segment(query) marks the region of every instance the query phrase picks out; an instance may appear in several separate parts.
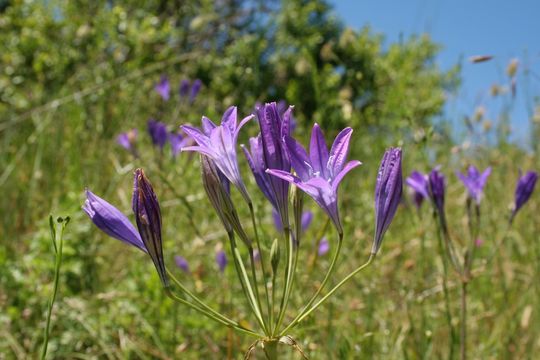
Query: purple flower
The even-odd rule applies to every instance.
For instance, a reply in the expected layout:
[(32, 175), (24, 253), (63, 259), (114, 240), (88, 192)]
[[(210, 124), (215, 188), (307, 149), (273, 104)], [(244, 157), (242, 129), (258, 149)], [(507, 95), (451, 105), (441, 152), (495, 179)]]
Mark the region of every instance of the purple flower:
[(120, 134), (119, 134), (117, 138), (117, 143), (123, 147), (128, 150), (133, 151), (135, 142), (136, 142), (137, 137), (138, 133), (137, 129), (132, 129), (128, 131)]
[(83, 209), (92, 221), (97, 227), (108, 235), (122, 241), (127, 244), (134, 246), (147, 253), (147, 251), (138, 232), (126, 216), (115, 207), (108, 202), (86, 189), (86, 198)]
[(168, 135), (167, 129), (165, 124), (161, 122), (157, 121), (153, 119), (150, 119), (147, 124), (147, 128), (153, 144), (161, 149), (164, 147), (167, 141)]
[(440, 216), (444, 216), (444, 211), (445, 189), (445, 179), (444, 175), (440, 172), (438, 168), (434, 168), (430, 173), (428, 179), (430, 195), (431, 200), (434, 205)]
[(180, 84), (179, 91), (180, 97), (185, 97), (188, 95), (190, 86), (190, 81), (186, 79), (182, 79)]
[(323, 237), (320, 242), (319, 244), (318, 251), (318, 256), (322, 256), (328, 253), (329, 249), (330, 249), (330, 245), (326, 237)]
[(290, 135), (290, 119), (292, 111), (292, 106), (281, 116), (278, 111), (276, 103), (269, 103), (256, 109), (261, 133), (256, 137), (250, 139), (250, 152), (244, 146), (243, 149), (257, 184), (263, 193), (280, 215), (282, 223), (288, 223), (288, 208), (289, 182), (273, 176), (269, 176), (266, 172), (268, 168), (280, 170), (284, 172), (289, 173), (291, 169), (291, 164), (282, 137)]
[(416, 205), (419, 209), (422, 204), (424, 199), (429, 199), (429, 186), (427, 176), (417, 171), (413, 171), (410, 176), (406, 179), (406, 183), (414, 192), (413, 198)]
[(521, 175), (520, 171), (520, 177), (517, 183), (515, 191), (515, 202), (511, 217), (511, 222), (519, 210), (528, 200), (532, 194), (534, 190), (536, 183), (538, 179), (538, 173), (532, 171), (528, 171), (525, 175)]
[(488, 178), (491, 172), (491, 167), (486, 168), (481, 175), (477, 168), (471, 165), (468, 169), (467, 175), (458, 172), (457, 176), (462, 182), (467, 189), (471, 199), (475, 200), (477, 204), (480, 204), (482, 194)]
[(181, 127), (185, 132), (189, 136), (197, 143), (197, 146), (189, 146), (182, 148), (182, 151), (195, 151), (205, 155), (212, 159), (218, 168), (228, 180), (236, 186), (248, 203), (252, 202), (251, 201), (241, 177), (237, 159), (237, 155), (236, 146), (238, 134), (243, 125), (253, 117), (252, 115), (245, 118), (237, 125), (237, 108), (233, 106), (226, 110), (222, 118), (221, 125), (217, 126), (209, 119), (205, 117), (202, 118), (202, 123), (203, 131), (189, 125), (184, 125)]
[(160, 80), (156, 85), (154, 89), (161, 97), (164, 101), (168, 101), (170, 97), (170, 84), (168, 79), (166, 76), (162, 76)]
[(266, 171), (270, 174), (294, 184), (313, 198), (332, 220), (339, 233), (343, 233), (337, 206), (337, 193), (339, 185), (347, 173), (361, 163), (355, 160), (346, 163), (350, 139), (353, 131), (350, 127), (343, 130), (336, 137), (329, 153), (323, 134), (318, 124), (314, 124), (312, 132), (309, 157), (302, 145), (288, 135), (285, 136), (285, 142), (292, 165), (296, 172), (297, 176), (285, 171), (271, 167)]
[(223, 273), (228, 263), (228, 261), (225, 252), (222, 250), (221, 250), (216, 253), (216, 258), (215, 256), (216, 263), (218, 266), (220, 272)]
[(402, 169), (401, 165), (402, 159), (402, 153), (400, 148), (390, 148), (385, 153), (381, 162), (378, 173), (375, 190), (375, 206), (376, 220), (374, 241), (371, 253), (376, 254), (380, 248), (384, 235), (393, 219), (400, 201), (402, 193)]
[(132, 199), (132, 206), (140, 236), (153, 262), (164, 285), (168, 287), (168, 280), (163, 256), (161, 230), (162, 224), (160, 208), (158, 201), (151, 184), (145, 175), (142, 169), (135, 169), (134, 188)]
[(189, 265), (187, 261), (184, 257), (177, 255), (174, 258), (176, 266), (181, 269), (184, 273), (189, 274), (190, 272)]
[(136, 220), (138, 232), (124, 214), (112, 205), (86, 189), (86, 200), (82, 208), (98, 228), (110, 236), (136, 247), (145, 252), (150, 256), (164, 285), (168, 287), (168, 280), (165, 267), (162, 250), (161, 227), (161, 215), (158, 201), (151, 185), (141, 169), (136, 169), (134, 176), (134, 188), (132, 201), (132, 205)]
[(200, 90), (202, 86), (202, 82), (200, 79), (196, 79), (193, 83), (191, 89), (191, 91), (189, 101), (192, 103), (195, 99), (200, 91)]
[[(306, 211), (302, 213), (301, 222), (301, 227), (302, 231), (306, 231), (309, 226), (310, 225), (313, 218), (313, 213), (310, 211)], [(283, 226), (281, 220), (281, 218), (277, 212), (273, 209), (272, 214), (273, 219), (275, 228), (279, 231), (282, 232), (283, 230)]]

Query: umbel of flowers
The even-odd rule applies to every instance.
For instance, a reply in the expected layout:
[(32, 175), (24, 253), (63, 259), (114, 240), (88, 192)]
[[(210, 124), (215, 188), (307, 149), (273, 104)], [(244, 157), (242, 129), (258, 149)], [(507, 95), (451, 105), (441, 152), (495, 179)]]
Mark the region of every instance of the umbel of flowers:
[[(83, 208), (96, 226), (109, 235), (137, 248), (149, 255), (155, 266), (167, 295), (224, 325), (258, 338), (248, 353), (258, 346), (262, 347), (268, 359), (276, 358), (276, 347), (279, 342), (298, 348), (294, 340), (287, 334), (312, 313), (350, 279), (372, 262), (381, 246), (383, 238), (396, 212), (402, 192), (401, 148), (389, 148), (383, 156), (375, 183), (375, 219), (373, 244), (366, 263), (361, 264), (331, 289), (325, 289), (339, 259), (344, 239), (344, 233), (339, 208), (339, 186), (349, 172), (361, 164), (358, 160), (347, 161), (353, 130), (349, 128), (342, 129), (329, 148), (319, 124), (314, 124), (307, 150), (291, 135), (292, 107), (280, 111), (274, 102), (257, 107), (256, 115), (249, 115), (238, 122), (236, 106), (228, 108), (218, 124), (203, 116), (200, 129), (186, 124), (180, 129), (194, 141), (194, 145), (182, 147), (182, 151), (199, 152), (203, 187), (227, 234), (231, 260), (257, 327), (244, 325), (215, 310), (194, 294), (176, 278), (166, 265), (162, 247), (162, 221), (159, 204), (151, 184), (142, 169), (135, 170), (133, 205), (137, 228), (132, 225), (128, 218), (112, 205), (88, 190)], [(294, 280), (298, 262), (299, 249), (303, 246), (304, 230), (311, 220), (312, 214), (303, 210), (304, 194), (312, 198), (328, 217), (335, 228), (337, 241), (333, 244), (325, 238), (318, 252), (324, 252), (334, 248), (330, 264), (318, 289), (306, 299), (305, 304), (289, 323), (284, 323), (289, 301), (294, 289)], [(256, 117), (261, 132), (249, 140), (249, 147), (242, 146), (245, 157), (258, 188), (272, 206), (281, 239), (261, 239), (253, 203), (240, 171), (237, 139), (242, 127)], [(240, 204), (232, 202), (231, 193), (235, 189), (240, 193), (251, 215), (247, 220), (240, 217), (236, 207)], [(176, 257), (175, 262), (184, 272), (190, 273), (186, 258)], [(226, 254), (221, 252), (215, 258), (222, 272), (227, 262)]]

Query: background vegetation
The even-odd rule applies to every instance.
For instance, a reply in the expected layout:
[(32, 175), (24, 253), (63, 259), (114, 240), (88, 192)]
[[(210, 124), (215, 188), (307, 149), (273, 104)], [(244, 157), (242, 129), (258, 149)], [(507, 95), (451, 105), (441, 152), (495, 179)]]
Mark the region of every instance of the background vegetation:
[[(72, 216), (66, 232), (59, 298), (53, 316), (49, 352), (53, 358), (238, 358), (252, 340), (228, 331), (165, 298), (151, 262), (140, 253), (100, 233), (81, 211), (86, 186), (127, 212), (130, 207), (132, 169), (143, 166), (157, 191), (163, 208), (166, 261), (171, 265), (176, 254), (188, 259), (192, 273), (178, 275), (203, 298), (238, 318), (250, 322), (231, 266), (221, 275), (213, 259), (225, 238), (200, 185), (198, 162), (185, 154), (173, 159), (168, 146), (162, 152), (152, 147), (145, 122), (152, 117), (167, 123), (171, 131), (184, 122), (197, 124), (202, 114), (216, 120), (229, 105), (237, 105), (242, 116), (251, 113), (257, 102), (284, 100), (295, 105), (296, 134), (305, 142), (313, 122), (319, 122), (330, 136), (345, 125), (355, 128), (352, 155), (364, 163), (346, 182), (340, 192), (347, 247), (335, 280), (367, 259), (373, 230), (373, 191), (378, 163), (386, 145), (403, 146), (405, 176), (415, 169), (425, 172), (438, 163), (449, 178), (447, 210), (452, 232), (460, 242), (466, 239), (465, 191), (453, 173), (469, 164), (494, 167), (483, 199), (480, 257), (488, 258), (496, 240), (502, 236), (519, 169), (539, 168), (538, 149), (524, 149), (506, 141), (509, 129), (503, 112), (499, 120), (486, 120), (481, 112), (472, 108), (461, 138), (451, 138), (451, 122), (444, 121), (445, 96), (459, 91), (459, 65), (447, 72), (438, 68), (434, 60), (440, 47), (424, 35), (384, 46), (383, 36), (364, 29), (357, 31), (345, 27), (324, 1), (285, 0), (280, 2), (238, 0), (117, 2), (0, 0), (0, 329), (0, 358), (35, 358), (41, 344), (54, 263), (47, 223), (49, 213)], [(375, 264), (344, 288), (341, 293), (291, 334), (311, 358), (446, 358), (450, 339), (446, 325), (440, 281), (441, 265), (430, 208), (425, 206), (417, 212), (407, 199), (398, 213)], [(540, 255), (538, 210), (538, 194), (523, 209), (493, 263), (477, 262), (476, 280), (470, 289), (470, 358), (529, 358), (540, 351), (540, 286), (538, 280)], [(327, 257), (314, 258), (317, 242), (323, 234), (332, 241), (334, 234), (324, 229), (325, 216), (310, 202), (316, 220), (306, 236), (292, 309), (298, 309), (320, 282), (328, 264)], [(257, 194), (259, 218), (266, 224), (265, 244), (268, 248), (275, 234), (269, 210), (252, 181), (248, 181), (252, 194)], [(119, 133), (137, 127), (139, 159), (115, 143)], [(181, 79), (202, 79), (202, 90), (192, 103), (178, 96)], [(153, 88), (163, 75), (171, 81), (171, 99), (165, 102)], [(540, 112), (530, 118), (534, 144), (538, 144)], [(457, 324), (458, 289), (451, 280), (452, 309)], [(241, 136), (240, 144), (257, 131), (251, 123)], [(178, 199), (177, 193), (189, 197), (191, 212)], [(494, 93), (511, 104), (511, 91)], [(508, 88), (515, 77), (509, 73)]]

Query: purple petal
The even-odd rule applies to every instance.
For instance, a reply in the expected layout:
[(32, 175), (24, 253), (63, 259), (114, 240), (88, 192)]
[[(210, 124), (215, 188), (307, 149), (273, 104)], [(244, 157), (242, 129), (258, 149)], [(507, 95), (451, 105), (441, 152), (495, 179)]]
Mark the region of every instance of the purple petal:
[(361, 162), (357, 160), (353, 160), (349, 162), (348, 162), (337, 175), (332, 181), (332, 187), (333, 191), (337, 192), (340, 183), (346, 174), (353, 169), (358, 166), (361, 165)]
[(295, 170), (298, 175), (303, 181), (307, 181), (312, 176), (313, 170), (310, 165), (311, 163), (305, 150), (302, 145), (290, 136), (285, 136), (285, 142), (289, 155), (292, 166)]
[(328, 169), (330, 170), (331, 176), (336, 176), (342, 169), (346, 161), (348, 155), (349, 149), (350, 140), (353, 132), (353, 128), (345, 128), (338, 134), (333, 143), (330, 153), (328, 164)]
[(213, 129), (217, 127), (217, 125), (207, 117), (203, 115), (202, 120), (202, 128), (205, 135), (210, 136), (211, 133)]
[(207, 135), (204, 133), (199, 129), (189, 125), (183, 125), (182, 124), (181, 129), (199, 145), (202, 146), (209, 146), (210, 143), (209, 134)]
[(225, 112), (222, 117), (221, 121), (221, 125), (224, 126), (228, 127), (232, 135), (235, 131), (237, 126), (237, 107), (235, 106), (230, 106)]
[(329, 177), (329, 173), (327, 167), (329, 157), (328, 153), (328, 149), (322, 131), (317, 123), (313, 125), (311, 136), (309, 152), (310, 162), (313, 168), (314, 172), (320, 174), (320, 176), (326, 179)]

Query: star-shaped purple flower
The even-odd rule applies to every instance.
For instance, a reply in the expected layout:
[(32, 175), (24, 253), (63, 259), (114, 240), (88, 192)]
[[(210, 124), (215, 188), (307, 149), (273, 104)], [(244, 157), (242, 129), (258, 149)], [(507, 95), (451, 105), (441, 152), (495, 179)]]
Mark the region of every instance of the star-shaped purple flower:
[(525, 175), (521, 175), (520, 171), (520, 177), (517, 183), (515, 191), (515, 202), (514, 207), (512, 212), (511, 221), (512, 221), (516, 214), (523, 205), (528, 201), (532, 194), (534, 190), (536, 183), (538, 179), (538, 173), (532, 171), (528, 171)]
[(443, 173), (436, 166), (430, 173), (428, 179), (430, 199), (432, 200), (432, 202), (440, 216), (444, 218), (444, 213), (445, 191), (445, 177)]
[(347, 173), (361, 163), (356, 160), (346, 162), (348, 154), (350, 140), (353, 130), (347, 127), (337, 135), (329, 152), (322, 132), (318, 124), (315, 124), (312, 131), (309, 156), (304, 148), (296, 140), (289, 136), (285, 136), (285, 142), (292, 165), (297, 175), (278, 169), (270, 168), (266, 171), (272, 175), (294, 184), (313, 198), (316, 202), (327, 214), (333, 222), (338, 232), (343, 233), (337, 205), (338, 199), (337, 193), (339, 185)]
[(236, 146), (238, 134), (240, 130), (254, 115), (251, 115), (245, 118), (237, 125), (237, 108), (233, 106), (226, 110), (222, 118), (221, 125), (218, 126), (209, 119), (205, 117), (202, 118), (202, 125), (203, 131), (190, 125), (185, 125), (181, 126), (182, 130), (196, 142), (197, 146), (189, 146), (182, 148), (182, 151), (195, 151), (205, 155), (212, 159), (218, 168), (229, 181), (234, 184), (248, 203), (252, 202), (251, 201), (241, 177), (238, 164)]
[(132, 151), (134, 151), (134, 148), (138, 133), (137, 129), (131, 129), (126, 132), (119, 134), (117, 138), (117, 143), (121, 146), (127, 150)]
[(469, 194), (469, 197), (474, 200), (478, 204), (480, 204), (483, 192), (483, 188), (485, 187), (487, 180), (491, 172), (491, 167), (486, 168), (482, 174), (476, 167), (471, 165), (468, 169), (467, 174), (457, 173), (457, 176), (462, 182), (467, 189)]
[(189, 274), (190, 272), (190, 270), (189, 265), (187, 261), (184, 257), (177, 255), (174, 258), (176, 266), (181, 269), (184, 273)]
[(429, 187), (428, 180), (427, 176), (417, 171), (413, 171), (410, 176), (406, 179), (406, 183), (414, 192), (413, 199), (415, 204), (419, 209), (422, 204), (424, 199), (429, 199)]
[(168, 134), (167, 129), (165, 124), (159, 121), (153, 119), (149, 119), (147, 124), (147, 128), (153, 144), (161, 149), (165, 146), (168, 138)]
[(164, 101), (168, 101), (170, 97), (170, 83), (167, 77), (166, 76), (162, 76), (160, 80), (156, 85), (155, 87), (155, 91), (159, 94)]
[(228, 260), (226, 255), (224, 251), (222, 250), (221, 250), (216, 253), (216, 258), (215, 256), (216, 263), (218, 266), (220, 272), (223, 273), (228, 263)]

